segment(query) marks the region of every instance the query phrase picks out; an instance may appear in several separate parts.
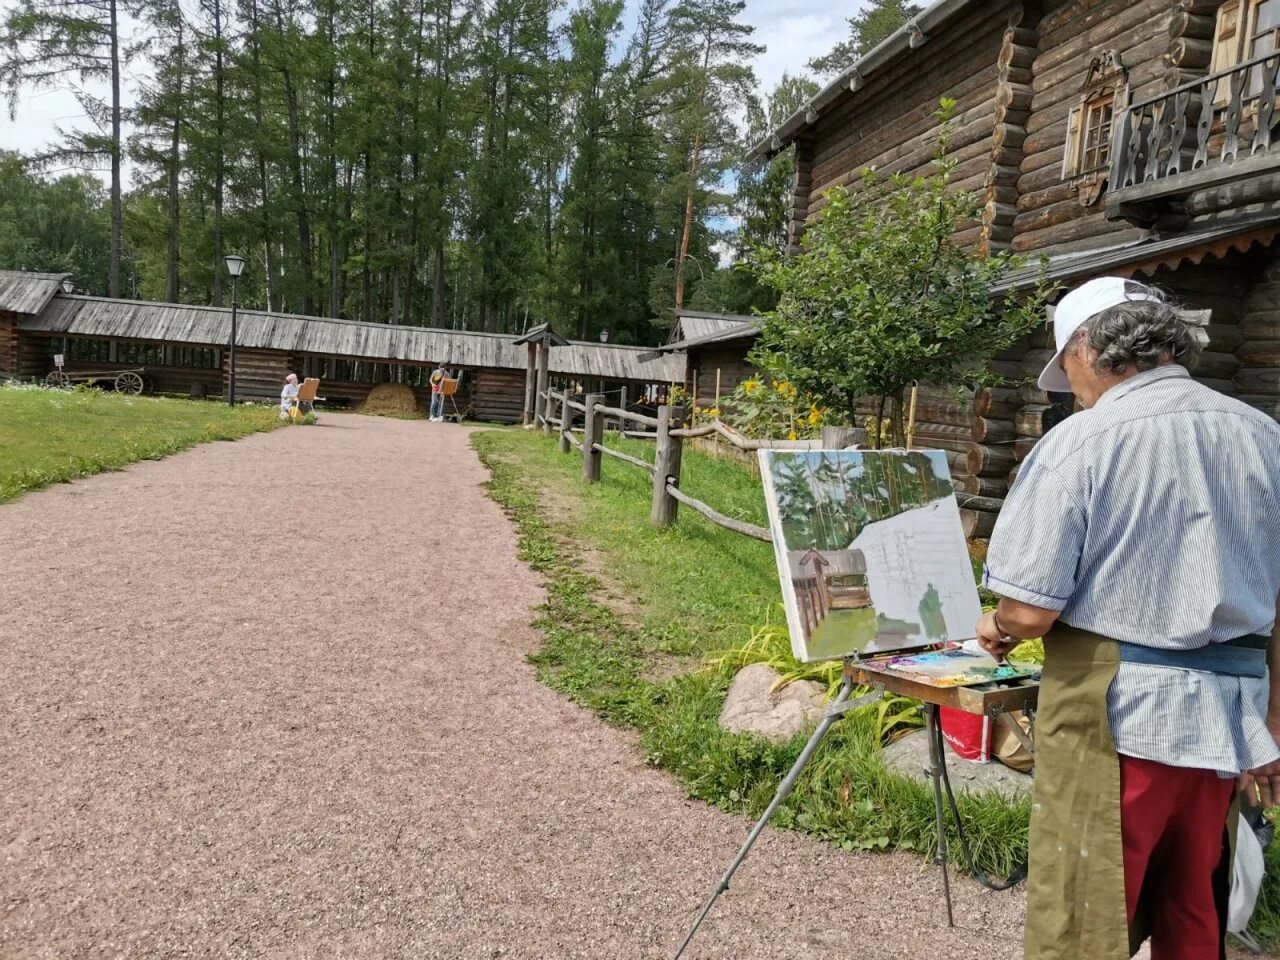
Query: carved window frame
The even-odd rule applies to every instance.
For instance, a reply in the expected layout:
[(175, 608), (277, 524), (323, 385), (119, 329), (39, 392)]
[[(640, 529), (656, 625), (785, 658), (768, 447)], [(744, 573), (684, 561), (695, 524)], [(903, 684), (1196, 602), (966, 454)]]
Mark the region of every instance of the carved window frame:
[[(1127, 70), (1123, 66), (1117, 51), (1107, 50), (1093, 59), (1081, 89), (1079, 101), (1069, 112), (1061, 176), (1062, 181), (1077, 181), (1079, 199), (1082, 204), (1091, 205), (1097, 201), (1109, 175), (1116, 130), (1130, 102)], [(1090, 141), (1090, 135), (1105, 131), (1105, 137)], [(1103, 119), (1094, 122), (1101, 114)], [(1088, 162), (1093, 154), (1093, 163)]]

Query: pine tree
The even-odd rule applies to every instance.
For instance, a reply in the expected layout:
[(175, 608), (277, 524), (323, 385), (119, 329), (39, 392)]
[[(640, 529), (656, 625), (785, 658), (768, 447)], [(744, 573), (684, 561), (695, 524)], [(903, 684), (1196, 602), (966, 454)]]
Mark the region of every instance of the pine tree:
[(873, 48), (921, 12), (921, 8), (916, 4), (899, 0), (874, 0), (870, 6), (846, 20), (850, 31), (849, 39), (839, 42), (828, 54), (809, 60), (807, 67), (820, 75), (834, 76), (850, 68)]
[(688, 164), (682, 179), (683, 214), (680, 238), (675, 257), (674, 301), (677, 308), (684, 306), (685, 272), (697, 203), (707, 184), (714, 183), (731, 159), (737, 138), (730, 118), (754, 86), (754, 74), (745, 61), (762, 52), (764, 48), (747, 40), (755, 29), (735, 19), (745, 10), (745, 0), (685, 0), (671, 12), (672, 25), (682, 54), (677, 64), (678, 77), (684, 88), (676, 114), (681, 145), (688, 144)]

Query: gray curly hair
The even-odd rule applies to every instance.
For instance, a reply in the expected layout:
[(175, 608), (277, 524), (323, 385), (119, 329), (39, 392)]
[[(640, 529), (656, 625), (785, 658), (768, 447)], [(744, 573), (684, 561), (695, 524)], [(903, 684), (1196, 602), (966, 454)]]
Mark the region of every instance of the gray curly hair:
[(1126, 285), (1126, 293), (1131, 296), (1141, 295), (1152, 299), (1133, 300), (1109, 308), (1089, 319), (1082, 327), (1080, 340), (1098, 353), (1093, 365), (1095, 372), (1101, 375), (1118, 374), (1132, 364), (1137, 371), (1153, 369), (1167, 359), (1186, 366), (1194, 359), (1199, 347), (1188, 326), (1162, 291), (1131, 280)]

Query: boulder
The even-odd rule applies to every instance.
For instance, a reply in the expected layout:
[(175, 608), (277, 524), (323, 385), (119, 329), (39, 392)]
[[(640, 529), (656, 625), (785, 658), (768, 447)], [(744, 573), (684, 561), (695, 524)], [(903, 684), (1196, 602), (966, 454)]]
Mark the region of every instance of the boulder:
[(720, 727), (734, 733), (754, 733), (776, 742), (784, 742), (814, 726), (821, 716), (826, 698), (826, 686), (812, 681), (795, 681), (774, 692), (773, 688), (782, 675), (766, 664), (758, 663), (743, 667), (735, 677), (728, 692), (719, 720)]
[[(1018, 772), (998, 762), (979, 763), (958, 758), (947, 745), (946, 761), (949, 778), (954, 791), (966, 790), (972, 792), (995, 791), (1007, 796), (1028, 794), (1034, 780), (1031, 775)], [(899, 738), (883, 748), (882, 757), (886, 767), (891, 771), (926, 783), (930, 781), (924, 772), (929, 765), (929, 752), (926, 730), (920, 729)]]

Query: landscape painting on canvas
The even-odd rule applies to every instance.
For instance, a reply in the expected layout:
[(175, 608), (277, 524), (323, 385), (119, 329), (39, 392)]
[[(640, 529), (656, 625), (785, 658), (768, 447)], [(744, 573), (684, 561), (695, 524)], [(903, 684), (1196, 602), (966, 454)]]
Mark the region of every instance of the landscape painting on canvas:
[(936, 451), (764, 451), (760, 452), (761, 471), (793, 649), (798, 660), (811, 661), (919, 647), (971, 638), (981, 611), (945, 453)]

